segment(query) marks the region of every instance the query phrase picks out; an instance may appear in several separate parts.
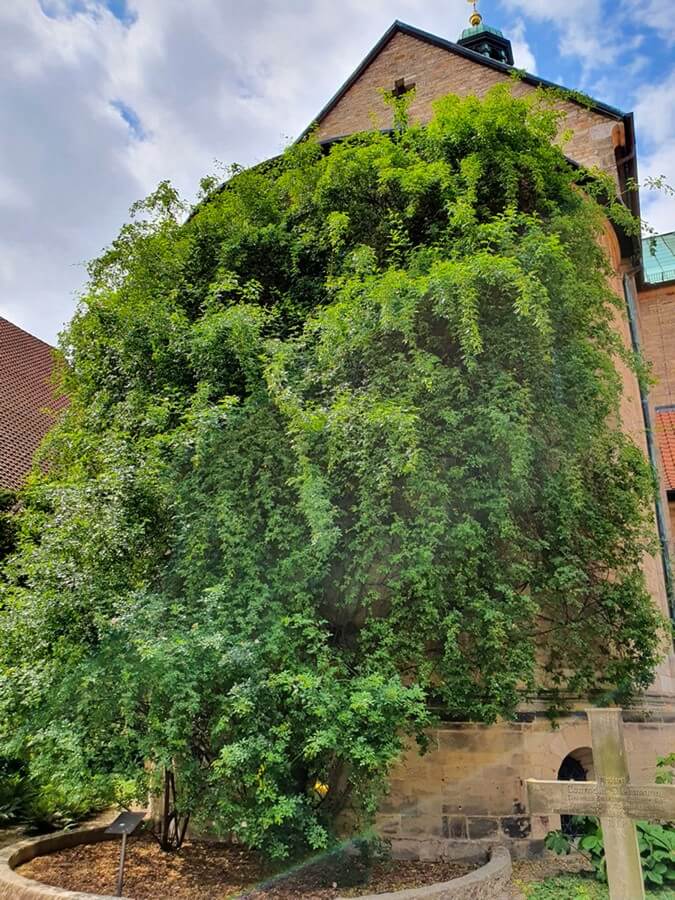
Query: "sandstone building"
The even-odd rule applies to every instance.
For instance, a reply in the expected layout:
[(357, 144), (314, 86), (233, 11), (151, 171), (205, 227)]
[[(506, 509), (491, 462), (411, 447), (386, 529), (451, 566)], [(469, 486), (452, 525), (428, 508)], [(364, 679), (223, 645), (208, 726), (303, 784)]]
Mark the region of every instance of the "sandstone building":
[[(421, 758), (413, 750), (394, 773), (391, 793), (381, 810), (380, 827), (400, 852), (434, 856), (449, 850), (475, 852), (475, 842), (507, 843), (517, 855), (536, 850), (547, 832), (560, 824), (557, 817), (530, 817), (524, 783), (526, 778), (578, 780), (593, 776), (593, 764), (589, 731), (581, 698), (576, 711), (552, 727), (542, 701), (524, 701), (516, 721), (490, 727), (466, 723), (446, 724), (435, 733), (431, 753)], [(616, 324), (627, 346), (641, 346), (659, 381), (648, 396), (641, 390), (635, 375), (624, 367), (621, 372), (624, 382), (623, 423), (660, 472), (662, 489), (653, 520), (663, 552), (645, 560), (645, 575), (654, 602), (665, 615), (672, 618), (672, 590), (669, 555), (675, 524), (675, 237), (671, 235), (642, 242), (613, 229), (608, 222), (604, 244), (614, 272), (613, 287), (622, 300), (623, 312)], [(549, 83), (528, 74), (514, 79), (512, 47), (502, 33), (485, 25), (477, 12), (457, 44), (396, 21), (317, 117), (310, 129), (324, 145), (361, 130), (392, 128), (392, 112), (383, 99), (384, 90), (399, 96), (415, 88), (409, 108), (411, 120), (423, 122), (431, 118), (433, 101), (447, 93), (483, 95), (496, 84), (511, 83), (515, 94), (523, 95)], [(637, 179), (636, 141), (633, 116), (598, 102), (583, 103), (567, 92), (558, 100), (566, 114), (565, 128), (573, 133), (563, 149), (572, 162), (602, 169), (616, 182), (617, 194), (639, 216), (639, 195), (625, 187)], [(675, 751), (675, 655), (671, 654), (657, 672), (652, 687), (639, 707), (625, 713), (627, 739), (634, 782), (654, 781), (656, 757)]]
[[(543, 702), (533, 699), (524, 702), (516, 720), (490, 727), (467, 723), (446, 723), (435, 732), (431, 752), (422, 758), (412, 751), (394, 773), (391, 793), (382, 807), (380, 821), (382, 832), (411, 854), (436, 855), (450, 848), (472, 852), (475, 842), (505, 842), (519, 855), (537, 848), (547, 831), (558, 826), (558, 818), (529, 816), (524, 779), (586, 778), (594, 774), (589, 732), (581, 699), (577, 709), (553, 728)], [(675, 559), (675, 234), (640, 241), (607, 226), (604, 242), (613, 267), (613, 284), (624, 305), (616, 324), (627, 346), (638, 345), (651, 363), (657, 382), (646, 396), (634, 375), (624, 367), (623, 423), (660, 471), (662, 491), (653, 519), (663, 552), (645, 560), (645, 574), (655, 604), (672, 619), (672, 588), (668, 553)], [(513, 80), (511, 43), (499, 32), (486, 26), (476, 14), (457, 44), (396, 21), (311, 125), (318, 140), (326, 144), (360, 130), (392, 128), (391, 109), (383, 102), (383, 90), (401, 95), (415, 88), (410, 108), (411, 119), (423, 122), (431, 118), (433, 101), (447, 93), (484, 95), (495, 84), (511, 84), (516, 95), (531, 92), (548, 83), (528, 74)], [(54, 404), (49, 379), (53, 363), (51, 348), (0, 318), (0, 488), (19, 488), (31, 466), (34, 453), (51, 420), (43, 411)], [(602, 169), (616, 182), (617, 194), (639, 215), (639, 196), (625, 187), (637, 178), (636, 142), (633, 116), (601, 103), (583, 104), (570, 95), (559, 99), (572, 135), (564, 151), (576, 163)], [(675, 751), (675, 655), (671, 654), (657, 671), (653, 685), (639, 706), (626, 712), (626, 734), (634, 782), (653, 781), (656, 757)]]

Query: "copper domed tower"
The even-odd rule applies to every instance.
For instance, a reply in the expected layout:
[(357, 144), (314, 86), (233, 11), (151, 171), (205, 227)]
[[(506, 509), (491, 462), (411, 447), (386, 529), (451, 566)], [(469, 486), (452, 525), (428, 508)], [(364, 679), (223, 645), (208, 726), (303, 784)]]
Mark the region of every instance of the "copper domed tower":
[(473, 6), (473, 12), (470, 19), (470, 27), (464, 30), (458, 43), (464, 47), (491, 59), (509, 66), (513, 66), (514, 60), (511, 42), (507, 39), (499, 29), (493, 28), (484, 24), (482, 16), (477, 9), (476, 0), (468, 0)]

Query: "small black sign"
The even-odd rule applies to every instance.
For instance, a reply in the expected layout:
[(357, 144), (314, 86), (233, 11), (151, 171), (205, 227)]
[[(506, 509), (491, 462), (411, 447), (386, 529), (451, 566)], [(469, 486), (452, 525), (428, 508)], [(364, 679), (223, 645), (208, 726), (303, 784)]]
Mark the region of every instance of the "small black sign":
[(129, 835), (133, 834), (145, 817), (144, 813), (123, 812), (105, 831), (106, 834)]

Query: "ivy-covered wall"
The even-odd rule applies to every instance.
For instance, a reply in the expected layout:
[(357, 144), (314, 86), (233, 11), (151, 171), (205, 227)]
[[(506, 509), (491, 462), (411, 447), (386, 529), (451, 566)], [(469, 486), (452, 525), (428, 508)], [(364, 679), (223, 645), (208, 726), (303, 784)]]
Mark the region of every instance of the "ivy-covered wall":
[(572, 168), (554, 142), (562, 126), (556, 97), (514, 98), (504, 86), (479, 99), (446, 97), (427, 127), (409, 127), (404, 104), (394, 104), (394, 136), (368, 132), (323, 150), (313, 139), (291, 149), (280, 160), (250, 171), (235, 170), (225, 189), (206, 179), (204, 203), (190, 220), (171, 185), (161, 184), (91, 268), (89, 289), (64, 339), (70, 407), (48, 441), (49, 471), (34, 475), (24, 494), (18, 543), (0, 588), (0, 746), (63, 791), (99, 802), (143, 796), (154, 776), (174, 767), (183, 811), (277, 857), (327, 847), (345, 806), (355, 813), (357, 831), (370, 823), (407, 738), (425, 748), (434, 717), (484, 723), (514, 717), (525, 691), (558, 711), (572, 694), (623, 702), (650, 685), (663, 648), (664, 623), (644, 582), (643, 559), (653, 551), (653, 474), (638, 441), (621, 426), (623, 382), (616, 361), (638, 376), (643, 371), (615, 326), (622, 302), (611, 288), (612, 269), (600, 245), (607, 214), (637, 231), (610, 178)]

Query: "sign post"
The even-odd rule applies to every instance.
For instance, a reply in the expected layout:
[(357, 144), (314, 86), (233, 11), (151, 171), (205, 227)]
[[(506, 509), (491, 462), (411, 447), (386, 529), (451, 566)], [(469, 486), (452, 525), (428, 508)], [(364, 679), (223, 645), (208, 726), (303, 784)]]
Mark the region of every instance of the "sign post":
[(138, 813), (124, 812), (105, 830), (106, 834), (122, 835), (122, 840), (116, 892), (116, 896), (121, 897), (124, 883), (124, 871), (128, 836), (134, 833), (145, 817), (145, 813)]

